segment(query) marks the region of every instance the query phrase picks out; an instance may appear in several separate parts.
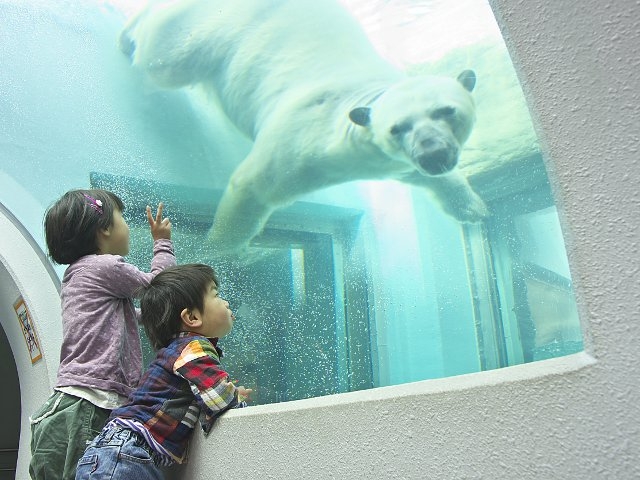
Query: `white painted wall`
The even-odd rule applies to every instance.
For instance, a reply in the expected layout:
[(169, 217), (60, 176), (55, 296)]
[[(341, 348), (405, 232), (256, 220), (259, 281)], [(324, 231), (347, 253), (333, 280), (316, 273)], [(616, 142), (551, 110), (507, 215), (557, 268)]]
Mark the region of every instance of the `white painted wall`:
[[(634, 0), (572, 2), (552, 0), (491, 0), (520, 76), (544, 149), (561, 212), (572, 274), (587, 338), (587, 353), (488, 372), (230, 412), (217, 425), (208, 439), (196, 433), (189, 466), (173, 469), (175, 479), (207, 479), (223, 475), (247, 479), (374, 478), (626, 479), (640, 478), (640, 383), (638, 338), (640, 334), (639, 253), (640, 183), (638, 123), (640, 109), (637, 47), (640, 43), (640, 4)], [(27, 412), (46, 397), (43, 379), (51, 378), (53, 344), (59, 341), (58, 306), (55, 288), (24, 241), (20, 243), (9, 223), (0, 213), (0, 259), (27, 300), (38, 325), (49, 364), (31, 366), (17, 353), (22, 346), (20, 333), (6, 329), (19, 371), (23, 396), (23, 430)], [(27, 479), (28, 441), (23, 431), (17, 479)]]
[[(43, 262), (42, 251), (33, 240), (30, 244), (24, 234), (4, 212), (4, 209), (0, 209), (0, 324), (7, 336), (15, 361), (20, 383), (21, 419), (21, 429), (16, 480), (28, 479), (28, 465), (30, 457), (30, 429), (28, 416), (38, 408), (49, 397), (56, 377), (61, 339), (60, 304), (57, 287)], [(43, 354), (43, 359), (32, 365), (31, 360), (13, 305), (20, 295), (24, 298), (33, 319)], [(2, 412), (9, 415), (15, 412)]]

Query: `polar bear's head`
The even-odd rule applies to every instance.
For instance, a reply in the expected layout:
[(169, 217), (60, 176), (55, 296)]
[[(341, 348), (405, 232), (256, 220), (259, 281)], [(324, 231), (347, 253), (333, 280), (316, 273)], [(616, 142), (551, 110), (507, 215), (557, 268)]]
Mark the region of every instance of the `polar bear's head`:
[(408, 162), (424, 175), (438, 175), (451, 171), (457, 164), (461, 148), (471, 133), (475, 117), (475, 106), (470, 93), (475, 85), (476, 77), (474, 71), (466, 70), (455, 79), (442, 77), (426, 76), (410, 77), (391, 86), (369, 106), (354, 108), (348, 116), (356, 124), (370, 130), (373, 143), (388, 156), (399, 161)]

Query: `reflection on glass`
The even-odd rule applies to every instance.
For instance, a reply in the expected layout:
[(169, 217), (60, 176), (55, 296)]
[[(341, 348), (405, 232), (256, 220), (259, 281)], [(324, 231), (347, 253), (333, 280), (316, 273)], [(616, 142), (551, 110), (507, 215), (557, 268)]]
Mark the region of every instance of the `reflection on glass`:
[[(149, 242), (143, 207), (162, 200), (174, 225), (174, 238), (179, 262), (204, 261), (214, 265), (222, 281), (221, 292), (239, 318), (231, 335), (224, 339), (225, 365), (244, 385), (257, 387), (256, 403), (271, 403), (487, 370), (569, 354), (582, 350), (582, 337), (560, 225), (539, 146), (516, 75), (488, 4), (484, 1), (396, 0), (382, 2), (345, 0), (338, 7), (350, 12), (367, 35), (367, 40), (383, 61), (409, 75), (438, 74), (454, 79), (462, 71), (473, 70), (478, 80), (473, 91), (477, 120), (456, 167), (492, 213), (476, 223), (459, 222), (446, 212), (438, 193), (418, 186), (428, 175), (421, 173), (410, 182), (396, 182), (388, 176), (377, 181), (363, 176), (304, 191), (290, 205), (274, 208), (260, 233), (250, 238), (250, 261), (238, 254), (221, 257), (208, 236), (233, 171), (252, 149), (252, 141), (216, 107), (216, 101), (196, 86), (164, 90), (139, 73), (117, 47), (117, 39), (127, 21), (144, 3), (94, 0), (72, 9), (42, 1), (1, 1), (4, 26), (0, 39), (4, 65), (0, 72), (0, 111), (4, 141), (0, 146), (0, 200), (41, 239), (39, 219), (45, 208), (67, 189), (90, 186), (111, 189), (124, 199), (132, 232), (131, 262), (148, 266)], [(334, 31), (328, 50), (349, 44), (349, 32)], [(456, 112), (442, 106), (431, 111), (431, 118), (444, 121)], [(303, 179), (289, 178), (287, 188), (296, 191)], [(291, 131), (274, 131), (269, 134), (290, 140)], [(309, 2), (319, 13), (329, 1)], [(302, 127), (308, 132), (318, 127), (318, 119)], [(401, 132), (407, 127), (401, 122), (392, 127)], [(345, 54), (332, 49), (325, 56)], [(307, 174), (324, 175), (322, 169)]]

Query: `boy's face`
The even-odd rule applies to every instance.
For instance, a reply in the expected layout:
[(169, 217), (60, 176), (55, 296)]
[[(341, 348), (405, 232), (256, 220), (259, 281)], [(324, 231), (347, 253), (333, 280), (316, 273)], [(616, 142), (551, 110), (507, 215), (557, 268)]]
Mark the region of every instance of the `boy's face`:
[(202, 319), (201, 334), (211, 338), (216, 337), (221, 338), (229, 333), (232, 329), (235, 318), (229, 307), (229, 303), (218, 295), (218, 291), (214, 282), (211, 282), (204, 296), (203, 311), (199, 313)]

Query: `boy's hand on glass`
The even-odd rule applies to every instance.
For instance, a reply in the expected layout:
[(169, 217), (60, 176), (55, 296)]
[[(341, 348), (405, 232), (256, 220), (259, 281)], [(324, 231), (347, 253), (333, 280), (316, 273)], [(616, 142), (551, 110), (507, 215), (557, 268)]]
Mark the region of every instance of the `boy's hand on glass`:
[(238, 394), (238, 401), (240, 402), (247, 401), (251, 401), (250, 396), (253, 391), (253, 389), (248, 389), (243, 386), (240, 386), (236, 387)]
[(162, 213), (164, 206), (161, 201), (158, 205), (155, 219), (152, 215), (150, 206), (146, 205), (146, 213), (150, 228), (153, 240), (166, 239), (171, 239), (171, 223), (168, 218), (162, 218)]

